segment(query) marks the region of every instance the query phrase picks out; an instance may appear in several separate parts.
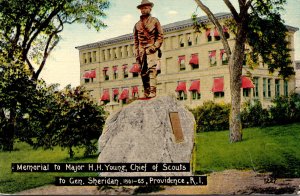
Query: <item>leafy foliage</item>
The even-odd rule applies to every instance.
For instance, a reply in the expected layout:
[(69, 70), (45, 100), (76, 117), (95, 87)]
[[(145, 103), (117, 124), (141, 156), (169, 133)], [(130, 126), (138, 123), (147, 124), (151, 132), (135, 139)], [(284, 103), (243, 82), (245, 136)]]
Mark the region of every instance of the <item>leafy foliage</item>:
[(193, 110), (192, 111), (195, 117), (197, 126), (196, 131), (199, 132), (216, 131), (227, 130), (229, 127), (229, 119), (230, 105), (228, 104), (221, 104), (215, 103), (212, 101), (208, 101), (203, 103), (203, 105), (198, 107)]
[[(88, 92), (81, 87), (77, 87), (73, 89), (69, 86), (61, 91), (57, 91), (56, 86), (54, 85), (47, 87), (41, 83), (40, 88), (41, 95), (40, 98), (42, 104), (36, 105), (37, 108), (31, 110), (28, 114), (28, 118), (19, 125), (23, 128), (23, 132), (19, 135), (22, 139), (36, 148), (43, 147), (46, 149), (53, 149), (53, 147), (58, 145), (63, 148), (68, 148), (70, 157), (74, 156), (74, 152), (73, 147), (85, 148), (85, 155), (89, 155), (93, 153), (97, 150), (95, 144), (101, 133), (105, 120), (104, 111), (102, 107), (96, 105), (89, 99)], [(27, 134), (31, 132), (31, 136)]]
[(110, 5), (107, 0), (48, 0), (44, 1), (26, 0), (1, 0), (0, 3), (0, 44), (0, 56), (5, 57), (6, 62), (17, 61), (27, 64), (31, 73), (32, 78), (36, 80), (43, 68), (49, 55), (61, 39), (59, 33), (62, 32), (66, 24), (81, 23), (86, 24), (89, 28), (94, 27), (97, 31), (106, 26), (102, 20), (106, 16), (104, 12)]
[(253, 127), (268, 126), (266, 125), (270, 124), (269, 119), (269, 114), (268, 110), (263, 108), (261, 103), (259, 100), (255, 100), (254, 103), (249, 102), (251, 101), (246, 102), (243, 104), (243, 108), (241, 114), (243, 126), (244, 128), (249, 127)]
[[(245, 53), (249, 53), (246, 61), (251, 62), (251, 68), (256, 68), (261, 58), (263, 63), (267, 65), (270, 72), (278, 71), (279, 75), (286, 78), (294, 74), (294, 71), (291, 62), (290, 50), (286, 38), (288, 31), (284, 24), (284, 22), (281, 18), (280, 11), (283, 10), (286, 0), (248, 0), (238, 1), (238, 9), (232, 4), (230, 0), (223, 0), (223, 1), (230, 11), (232, 15), (232, 20), (224, 22), (232, 25), (228, 27), (235, 33), (235, 39), (234, 46), (230, 48), (227, 37), (223, 33), (222, 25), (216, 16), (201, 0), (194, 0), (197, 4), (205, 13), (211, 23), (215, 26), (219, 33), (222, 43), (227, 55), (229, 56), (229, 62), (231, 94), (230, 127), (230, 142), (237, 142), (242, 140), (241, 113), (240, 105), (241, 105), (240, 87), (240, 83), (239, 83), (243, 68), (243, 61), (245, 57)], [(196, 30), (200, 27), (196, 21), (195, 13), (192, 17)], [(250, 47), (250, 51), (244, 51), (247, 43)]]
[(29, 75), (27, 74), (26, 70), (22, 65), (18, 64), (14, 66), (7, 65), (2, 63), (0, 66), (0, 138), (0, 148), (11, 151), (13, 148), (13, 143), (15, 136), (15, 132), (17, 132), (16, 126), (18, 118), (22, 118), (23, 115), (33, 103), (36, 91), (35, 86), (35, 82), (29, 79)]
[(277, 97), (272, 101), (274, 104), (270, 109), (270, 120), (271, 120), (273, 124), (286, 124), (294, 122), (300, 122), (300, 95), (298, 94), (293, 94), (289, 97), (288, 97), (280, 96), (282, 97)]

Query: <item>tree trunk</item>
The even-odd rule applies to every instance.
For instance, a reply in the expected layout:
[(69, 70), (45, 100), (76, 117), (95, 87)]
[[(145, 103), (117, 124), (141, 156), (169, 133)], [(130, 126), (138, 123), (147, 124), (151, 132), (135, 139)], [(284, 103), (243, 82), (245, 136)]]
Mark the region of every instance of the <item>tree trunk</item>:
[(246, 33), (242, 25), (238, 25), (238, 32), (232, 54), (229, 63), (230, 78), (231, 100), (231, 110), (229, 122), (230, 136), (230, 141), (231, 143), (235, 142), (242, 141), (242, 133), (241, 114), (240, 110), (241, 102), (241, 83), (242, 67), (244, 56), (245, 43), (246, 37)]
[(74, 157), (74, 151), (72, 150), (72, 146), (70, 146), (69, 149), (69, 157), (72, 158)]
[(16, 123), (16, 111), (15, 109), (11, 109), (10, 112), (10, 116), (8, 120), (7, 126), (4, 127), (3, 134), (4, 138), (3, 139), (3, 150), (6, 151), (12, 151), (14, 146), (14, 138)]

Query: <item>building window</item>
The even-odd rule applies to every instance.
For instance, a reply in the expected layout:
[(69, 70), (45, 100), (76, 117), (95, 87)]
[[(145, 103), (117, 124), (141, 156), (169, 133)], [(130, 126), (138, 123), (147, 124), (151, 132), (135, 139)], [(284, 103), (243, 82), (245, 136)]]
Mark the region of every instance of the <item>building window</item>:
[(255, 88), (254, 86), (253, 93), (253, 97), (259, 97), (259, 80), (256, 76), (253, 80), (254, 82)]
[(184, 42), (182, 37), (181, 36), (180, 41), (179, 43), (180, 47), (184, 47)]
[(195, 45), (199, 44), (199, 37), (200, 36), (196, 35), (195, 40)]
[(218, 31), (217, 28), (214, 28), (213, 32), (210, 33), (213, 34), (215, 41), (216, 41), (220, 40), (220, 36)]
[(106, 60), (105, 55), (105, 50), (102, 50), (101, 55), (103, 57), (103, 61), (105, 61)]
[(92, 61), (92, 53), (90, 52), (88, 52), (88, 62), (91, 63)]
[(116, 87), (116, 89), (113, 89), (113, 98), (114, 102), (119, 102), (118, 95), (119, 95), (119, 91)]
[(222, 77), (218, 77), (220, 78), (214, 78), (214, 81), (212, 91), (214, 94), (214, 98), (219, 98), (224, 97), (224, 78)]
[(83, 53), (83, 61), (86, 65), (87, 61), (87, 57), (86, 53)]
[(280, 80), (279, 79), (275, 79), (275, 96), (278, 97), (280, 96)]
[(226, 39), (229, 39), (230, 37), (230, 33), (229, 35), (228, 28), (224, 26), (223, 27), (223, 31)]
[(111, 54), (111, 49), (108, 49), (108, 60), (111, 60), (112, 55)]
[(197, 69), (199, 69), (199, 63), (198, 54), (193, 54), (192, 53), (191, 58), (189, 62), (190, 66), (191, 64), (192, 70)]
[(224, 96), (224, 92), (214, 92), (214, 98), (223, 98)]
[(178, 93), (177, 97), (178, 95), (177, 99), (180, 100), (186, 100), (187, 98), (187, 94), (183, 91), (178, 91)]
[(97, 55), (96, 51), (93, 51), (93, 62), (96, 62), (96, 53)]
[(201, 94), (197, 91), (192, 91), (192, 98), (193, 100), (197, 100), (201, 99)]
[(132, 97), (134, 98), (138, 98), (139, 97), (138, 92), (138, 86), (133, 86), (132, 89)]
[(191, 34), (186, 35), (188, 36), (188, 46), (192, 46), (192, 41)]
[(264, 78), (263, 79), (263, 97), (267, 97), (267, 93), (266, 95), (267, 91), (267, 87), (266, 80), (268, 79)]
[(113, 79), (117, 80), (116, 79), (118, 78), (118, 71), (117, 66), (113, 66)]
[(250, 90), (252, 89), (248, 88), (243, 88), (243, 96), (245, 97), (249, 97), (250, 93)]
[(215, 66), (217, 64), (216, 61), (216, 50), (212, 50), (214, 51), (210, 51), (209, 54), (209, 58), (210, 64), (211, 66)]
[(108, 69), (108, 67), (105, 67), (103, 70), (104, 80), (109, 80)]
[(139, 76), (139, 73), (134, 72), (133, 75), (134, 78)]
[(128, 88), (124, 88), (122, 91), (122, 92), (119, 97), (119, 100), (122, 100), (122, 103), (125, 104), (127, 103), (129, 96), (129, 89)]
[(222, 60), (222, 64), (225, 65), (229, 64), (228, 63), (228, 57), (224, 49), (220, 50), (220, 59)]
[(185, 56), (179, 56), (178, 58), (179, 66), (179, 70), (182, 71), (186, 69), (185, 66)]
[(180, 100), (186, 100), (187, 98), (186, 82), (181, 81), (180, 83), (179, 81), (175, 91), (177, 92), (177, 99)]
[(124, 78), (128, 78), (128, 68), (127, 64), (126, 64), (122, 66), (123, 70), (123, 72)]
[(271, 79), (268, 79), (268, 97), (271, 97)]
[(288, 81), (286, 80), (284, 80), (284, 96), (288, 96)]
[(212, 29), (207, 29), (206, 32), (207, 41), (210, 42), (212, 41), (211, 30)]

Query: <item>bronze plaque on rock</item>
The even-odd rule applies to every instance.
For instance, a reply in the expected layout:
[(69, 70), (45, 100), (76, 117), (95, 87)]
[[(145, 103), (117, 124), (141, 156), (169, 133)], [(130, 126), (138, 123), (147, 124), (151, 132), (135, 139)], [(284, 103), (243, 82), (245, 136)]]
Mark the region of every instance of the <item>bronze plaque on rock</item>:
[(180, 120), (178, 113), (179, 112), (170, 112), (169, 114), (172, 127), (173, 133), (175, 137), (176, 143), (179, 143), (184, 141), (184, 138), (181, 125)]

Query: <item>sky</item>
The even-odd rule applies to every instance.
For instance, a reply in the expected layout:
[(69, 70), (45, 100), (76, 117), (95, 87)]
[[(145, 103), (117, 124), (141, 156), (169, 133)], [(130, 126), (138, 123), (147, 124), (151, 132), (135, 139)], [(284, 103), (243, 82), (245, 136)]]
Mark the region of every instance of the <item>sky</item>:
[[(75, 47), (108, 39), (132, 32), (135, 23), (139, 20), (140, 11), (135, 7), (141, 3), (141, 0), (111, 0), (111, 7), (105, 11), (108, 16), (102, 20), (108, 26), (98, 32), (96, 30), (87, 28), (84, 24), (78, 24), (66, 25), (63, 32), (61, 34), (62, 39), (49, 57), (40, 77), (45, 80), (48, 84), (55, 83), (59, 83), (62, 88), (69, 84), (70, 84), (74, 87), (80, 85), (80, 75), (79, 52)], [(152, 10), (152, 16), (157, 17), (162, 25), (168, 24), (174, 22), (191, 18), (192, 13), (196, 12), (199, 16), (203, 16), (205, 14), (197, 6), (194, 0), (149, 0), (155, 4)], [(282, 12), (282, 16), (286, 24), (295, 27), (300, 28), (300, 0), (287, 0), (287, 4), (284, 11)], [(224, 12), (230, 12), (222, 0), (203, 0), (204, 3), (211, 9), (213, 13)], [(300, 31), (296, 32), (294, 41), (295, 45), (295, 59), (300, 61)], [(237, 0), (232, 0), (233, 5), (237, 5)]]

